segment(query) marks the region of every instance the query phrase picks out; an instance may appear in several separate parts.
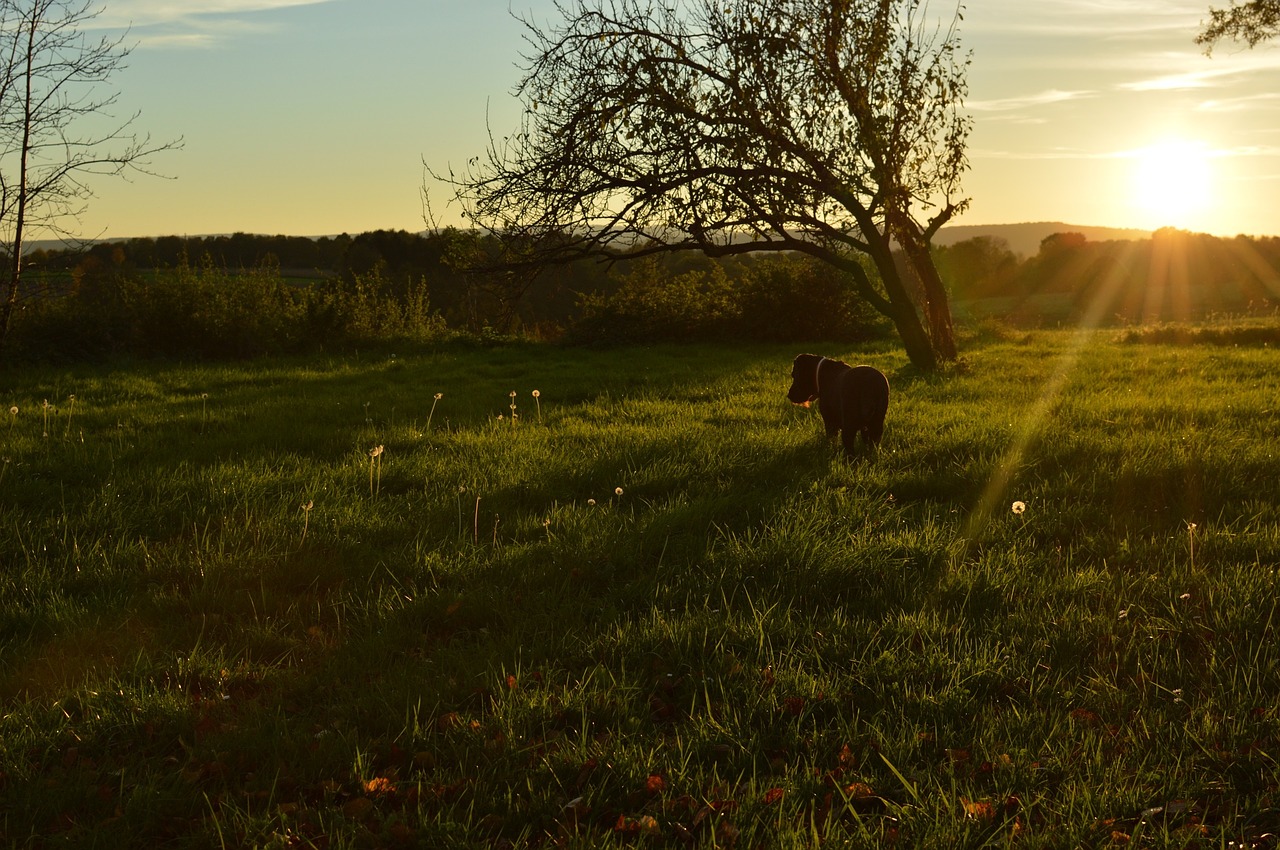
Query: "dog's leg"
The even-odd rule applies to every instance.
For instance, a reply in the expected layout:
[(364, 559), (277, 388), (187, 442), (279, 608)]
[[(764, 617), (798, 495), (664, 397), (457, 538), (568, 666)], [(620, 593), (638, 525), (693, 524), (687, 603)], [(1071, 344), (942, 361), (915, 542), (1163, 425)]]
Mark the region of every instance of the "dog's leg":
[(833, 401), (819, 399), (819, 409), (823, 421), (827, 439), (829, 440), (835, 437), (841, 426), (841, 416), (837, 404)]
[(862, 434), (864, 441), (873, 447), (877, 449), (882, 438), (884, 425), (882, 420), (878, 421), (874, 420), (863, 429)]

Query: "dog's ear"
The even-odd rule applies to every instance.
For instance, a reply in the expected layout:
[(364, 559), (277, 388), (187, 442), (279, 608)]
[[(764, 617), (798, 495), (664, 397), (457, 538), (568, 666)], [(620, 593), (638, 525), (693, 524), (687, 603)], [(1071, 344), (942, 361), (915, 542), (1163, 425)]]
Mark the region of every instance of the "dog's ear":
[(817, 355), (806, 353), (802, 353), (795, 356), (793, 360), (793, 375), (795, 371), (801, 367), (802, 362), (807, 364), (808, 361), (818, 359)]

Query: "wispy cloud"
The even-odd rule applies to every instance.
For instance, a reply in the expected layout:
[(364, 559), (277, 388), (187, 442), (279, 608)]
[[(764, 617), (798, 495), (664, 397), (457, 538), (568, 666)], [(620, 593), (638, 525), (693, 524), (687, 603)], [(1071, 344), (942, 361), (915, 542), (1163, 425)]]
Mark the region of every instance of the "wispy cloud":
[(1280, 55), (1270, 51), (1261, 51), (1246, 55), (1209, 59), (1202, 55), (1198, 57), (1180, 53), (1136, 57), (1130, 68), (1147, 72), (1139, 78), (1116, 84), (1116, 90), (1134, 92), (1164, 92), (1224, 89), (1245, 84), (1258, 75), (1274, 75), (1280, 68)]
[(1194, 142), (1179, 142), (1175, 140), (1160, 145), (1112, 150), (1090, 150), (1078, 148), (1056, 147), (1027, 151), (1019, 151), (992, 149), (973, 150), (970, 155), (975, 159), (986, 159), (1032, 161), (1092, 161), (1139, 160), (1149, 157), (1154, 149), (1164, 147), (1185, 148), (1191, 156), (1202, 159), (1271, 158), (1280, 155), (1280, 146), (1266, 145), (1240, 145), (1224, 147), (1212, 147)]
[(998, 0), (970, 10), (965, 19), (987, 32), (996, 33), (1051, 36), (1057, 39), (1079, 37), (1111, 39), (1149, 37), (1175, 31), (1194, 33), (1205, 16), (1207, 6), (1200, 0), (1038, 0), (1033, 5), (1021, 0)]
[(116, 0), (102, 11), (96, 22), (98, 26), (109, 28), (129, 28), (142, 47), (210, 47), (236, 34), (265, 31), (267, 27), (253, 21), (252, 16), (258, 13), (326, 3), (333, 0)]
[(1068, 90), (1051, 89), (1033, 94), (994, 99), (970, 101), (966, 102), (966, 108), (975, 112), (1006, 112), (1053, 104), (1095, 96), (1095, 92), (1087, 90)]
[(244, 14), (330, 2), (330, 0), (181, 0), (115, 0), (104, 11), (100, 22), (110, 25), (127, 25), (144, 26), (210, 15), (225, 15)]
[(1280, 107), (1280, 93), (1267, 92), (1237, 97), (1202, 101), (1196, 108), (1197, 111), (1222, 113), (1250, 111), (1269, 107), (1273, 108)]

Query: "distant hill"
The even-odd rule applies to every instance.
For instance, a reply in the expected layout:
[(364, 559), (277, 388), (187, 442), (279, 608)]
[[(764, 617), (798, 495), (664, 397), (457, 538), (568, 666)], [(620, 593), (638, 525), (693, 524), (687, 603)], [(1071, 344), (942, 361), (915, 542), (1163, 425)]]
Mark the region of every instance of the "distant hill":
[(1089, 241), (1142, 240), (1150, 238), (1152, 232), (1148, 230), (1085, 226), (1054, 222), (1035, 222), (1003, 225), (960, 225), (943, 227), (932, 241), (937, 245), (948, 245), (982, 236), (991, 236), (1005, 239), (1013, 252), (1026, 258), (1037, 254), (1042, 240), (1055, 233), (1074, 232), (1082, 233)]

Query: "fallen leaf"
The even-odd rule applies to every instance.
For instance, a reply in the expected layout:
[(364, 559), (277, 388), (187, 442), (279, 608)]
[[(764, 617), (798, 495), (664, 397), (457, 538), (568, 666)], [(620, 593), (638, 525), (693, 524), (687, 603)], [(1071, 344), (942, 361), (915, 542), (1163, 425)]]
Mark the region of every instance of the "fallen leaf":
[(364, 787), (365, 792), (372, 795), (390, 795), (395, 793), (396, 787), (394, 783), (389, 779), (385, 777), (376, 777), (365, 782)]
[(856, 800), (863, 799), (874, 796), (873, 789), (868, 784), (860, 782), (857, 782), (847, 785), (843, 790), (845, 797), (852, 800)]
[(374, 803), (367, 798), (362, 797), (353, 799), (344, 804), (341, 811), (344, 817), (350, 820), (360, 821), (365, 819), (371, 815), (374, 809)]
[(985, 822), (989, 822), (995, 819), (998, 813), (997, 807), (991, 801), (970, 801), (964, 798), (960, 798), (967, 817)]
[(1071, 718), (1085, 723), (1096, 724), (1100, 723), (1100, 716), (1091, 710), (1083, 708), (1077, 708), (1070, 712)]

